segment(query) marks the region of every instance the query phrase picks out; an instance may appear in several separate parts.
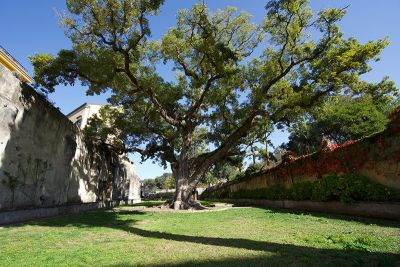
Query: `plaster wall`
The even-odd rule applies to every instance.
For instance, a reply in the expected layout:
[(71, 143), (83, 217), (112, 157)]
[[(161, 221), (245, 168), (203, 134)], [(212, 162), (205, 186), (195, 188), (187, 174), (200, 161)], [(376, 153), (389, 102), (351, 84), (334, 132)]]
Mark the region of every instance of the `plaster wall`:
[(41, 207), (62, 205), (70, 203), (87, 203), (99, 201), (118, 200), (133, 198), (140, 199), (139, 179), (136, 174), (134, 166), (129, 160), (110, 151), (106, 145), (89, 140), (81, 132), (70, 120), (38, 94), (30, 87), (23, 83), (4, 67), (0, 64), (0, 210), (33, 207)]

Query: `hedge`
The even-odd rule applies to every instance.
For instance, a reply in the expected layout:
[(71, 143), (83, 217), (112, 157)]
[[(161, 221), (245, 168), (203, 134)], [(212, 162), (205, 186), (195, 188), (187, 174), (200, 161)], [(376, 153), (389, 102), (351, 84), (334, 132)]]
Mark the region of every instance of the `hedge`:
[(348, 174), (338, 175), (334, 174), (322, 178), (316, 181), (306, 181), (294, 183), (291, 187), (287, 188), (280, 184), (272, 185), (266, 188), (262, 188), (253, 190), (245, 190), (234, 192), (229, 192), (227, 188), (223, 188), (210, 192), (205, 191), (202, 195), (203, 198), (209, 198), (256, 199), (279, 200), (301, 200), (324, 201), (339, 201), (347, 203), (357, 201), (400, 201), (400, 190), (387, 187), (369, 180), (367, 177), (354, 174)]

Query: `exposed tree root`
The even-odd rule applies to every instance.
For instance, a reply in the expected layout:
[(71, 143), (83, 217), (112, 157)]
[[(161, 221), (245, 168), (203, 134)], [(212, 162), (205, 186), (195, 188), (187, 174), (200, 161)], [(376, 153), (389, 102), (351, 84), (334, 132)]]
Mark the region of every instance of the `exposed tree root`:
[(179, 201), (167, 200), (161, 206), (162, 209), (171, 208), (169, 209), (180, 210), (203, 210), (207, 209), (206, 207), (202, 206), (199, 202), (195, 201), (183, 202)]

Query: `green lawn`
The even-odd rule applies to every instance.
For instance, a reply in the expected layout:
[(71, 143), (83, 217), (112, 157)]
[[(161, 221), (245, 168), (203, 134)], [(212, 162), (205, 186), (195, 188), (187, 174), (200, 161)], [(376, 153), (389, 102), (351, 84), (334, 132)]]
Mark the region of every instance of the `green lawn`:
[(0, 228), (0, 266), (138, 266), (276, 266), (352, 266), (356, 265), (389, 266), (400, 266), (400, 227), (398, 222), (366, 219), (320, 214), (291, 213), (287, 211), (256, 208), (236, 208), (220, 211), (193, 213), (177, 213), (133, 211), (125, 209), (117, 211), (97, 211), (36, 221), (13, 226)]

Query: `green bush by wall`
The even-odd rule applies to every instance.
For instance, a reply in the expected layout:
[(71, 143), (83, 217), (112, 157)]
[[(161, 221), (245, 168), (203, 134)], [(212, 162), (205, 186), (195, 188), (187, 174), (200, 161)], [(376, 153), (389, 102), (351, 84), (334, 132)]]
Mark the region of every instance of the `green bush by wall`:
[(346, 174), (342, 175), (332, 175), (326, 176), (317, 181), (307, 181), (294, 183), (289, 189), (279, 184), (272, 185), (266, 188), (262, 188), (254, 190), (245, 190), (234, 192), (228, 192), (227, 188), (218, 189), (212, 192), (204, 192), (202, 195), (203, 198), (214, 198), (253, 199), (282, 200), (301, 200), (324, 201), (339, 201), (347, 203), (355, 201), (400, 201), (400, 190), (390, 188), (374, 182), (363, 176), (352, 174)]

